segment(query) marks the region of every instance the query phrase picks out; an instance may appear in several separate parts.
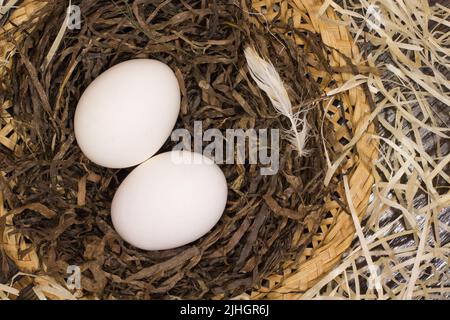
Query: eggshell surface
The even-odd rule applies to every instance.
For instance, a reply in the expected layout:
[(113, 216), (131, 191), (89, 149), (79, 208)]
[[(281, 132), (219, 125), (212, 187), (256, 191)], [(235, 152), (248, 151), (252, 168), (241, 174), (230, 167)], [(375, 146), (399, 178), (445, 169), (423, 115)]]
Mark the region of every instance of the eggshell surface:
[(110, 168), (125, 168), (139, 164), (148, 159), (158, 151), (170, 135), (175, 124), (180, 110), (180, 91), (178, 82), (174, 73), (167, 65), (156, 60), (146, 59), (136, 59), (120, 63), (109, 69), (96, 78), (87, 88), (81, 96), (76, 109), (74, 123), (75, 137), (80, 148), (87, 158), (99, 165)]
[(173, 151), (158, 155), (148, 160), (133, 170), (120, 185), (113, 199), (111, 210), (112, 222), (119, 235), (127, 242), (139, 248), (147, 250), (164, 250), (181, 246), (196, 240), (206, 234), (219, 220), (225, 208), (226, 204), (228, 191), (226, 179), (220, 168), (209, 159), (199, 154), (186, 151)]

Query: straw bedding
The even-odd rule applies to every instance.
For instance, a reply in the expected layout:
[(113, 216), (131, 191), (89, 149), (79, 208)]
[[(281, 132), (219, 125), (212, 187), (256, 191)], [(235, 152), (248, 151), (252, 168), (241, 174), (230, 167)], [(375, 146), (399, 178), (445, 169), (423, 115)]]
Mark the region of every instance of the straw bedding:
[[(11, 116), (24, 145), (20, 152), (3, 148), (0, 160), (3, 173), (2, 187), (14, 229), (32, 242), (31, 249), (38, 253), (40, 265), (37, 272), (64, 283), (68, 265), (81, 266), (83, 294), (103, 298), (185, 298), (232, 297), (258, 286), (266, 276), (278, 270), (284, 261), (295, 259), (310, 241), (324, 214), (323, 199), (332, 191), (333, 183), (327, 188), (322, 183), (326, 170), (323, 140), (333, 142), (333, 136), (328, 124), (322, 124), (322, 112), (317, 103), (323, 95), (319, 86), (308, 74), (306, 55), (288, 35), (265, 32), (257, 18), (251, 23), (244, 2), (240, 5), (226, 1), (198, 2), (170, 2), (138, 1), (131, 4), (126, 1), (84, 1), (79, 3), (83, 17), (82, 29), (73, 34), (68, 30), (63, 40), (56, 36), (65, 18), (65, 1), (56, 1), (39, 11), (40, 20), (20, 27), (27, 37), (15, 46), (17, 53), (11, 72), (11, 81), (3, 98), (12, 101)], [(156, 58), (170, 65), (177, 75), (182, 91), (181, 114), (176, 127), (193, 130), (193, 120), (202, 120), (204, 129), (211, 128), (287, 128), (286, 120), (277, 116), (268, 99), (250, 79), (242, 54), (245, 45), (252, 45), (273, 62), (285, 81), (293, 106), (305, 108), (310, 129), (307, 147), (313, 156), (299, 157), (289, 143), (283, 140), (280, 153), (280, 171), (274, 176), (260, 176), (259, 165), (222, 165), (229, 184), (229, 201), (223, 218), (213, 230), (199, 241), (181, 248), (159, 252), (145, 252), (132, 247), (122, 241), (112, 228), (109, 213), (110, 204), (114, 191), (130, 170), (110, 170), (94, 165), (83, 156), (74, 140), (72, 118), (78, 98), (89, 83), (108, 67), (130, 58)], [(321, 56), (322, 45), (317, 37), (305, 32), (301, 35), (319, 49), (314, 54)], [(6, 282), (15, 273), (2, 256)], [(324, 57), (320, 63), (324, 72), (332, 69)], [(170, 150), (173, 143), (168, 142), (161, 151)], [(333, 158), (331, 147), (327, 152)]]
[(357, 234), (354, 243), (340, 264), (330, 273), (303, 295), (304, 299), (325, 297), (336, 299), (450, 299), (450, 284), (448, 276), (450, 249), (450, 179), (450, 154), (450, 112), (449, 69), (450, 1), (411, 1), (407, 0), (391, 1), (386, 0), (377, 2), (331, 1), (324, 4), (322, 10), (329, 6), (342, 17), (363, 52), (363, 58), (373, 67), (379, 70), (379, 74), (373, 74), (367, 79), (367, 83), (375, 97), (377, 106), (372, 115), (378, 123), (378, 134), (374, 138), (380, 141), (380, 160), (374, 164), (375, 186), (372, 200), (361, 225), (361, 233)]

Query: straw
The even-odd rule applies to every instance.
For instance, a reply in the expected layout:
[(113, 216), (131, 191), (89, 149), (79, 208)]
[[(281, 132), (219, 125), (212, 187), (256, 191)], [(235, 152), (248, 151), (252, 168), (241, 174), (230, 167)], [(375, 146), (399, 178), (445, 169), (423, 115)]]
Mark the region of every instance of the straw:
[[(336, 2), (326, 1), (319, 12), (323, 13), (330, 6), (345, 18), (357, 43), (362, 47), (370, 47), (365, 56), (369, 64), (383, 71), (381, 77), (375, 75), (368, 77), (368, 84), (377, 95), (378, 110), (374, 113), (381, 127), (382, 136), (374, 135), (380, 142), (381, 159), (375, 164), (374, 171), (376, 179), (374, 198), (366, 214), (367, 219), (363, 227), (363, 237), (358, 232), (358, 238), (347, 258), (320, 282), (306, 293), (305, 297), (321, 299), (331, 293), (334, 297), (376, 299), (367, 288), (363, 290), (354, 284), (368, 278), (370, 271), (367, 267), (372, 259), (379, 269), (377, 276), (386, 298), (395, 299), (444, 299), (449, 297), (450, 280), (447, 276), (450, 248), (448, 240), (449, 234), (448, 222), (450, 218), (449, 170), (449, 112), (441, 112), (449, 107), (448, 74), (450, 67), (448, 35), (449, 29), (448, 19), (450, 10), (440, 5), (429, 7), (425, 1), (385, 1), (375, 3), (381, 20), (374, 24), (370, 12), (374, 5), (364, 0), (359, 4), (349, 1)], [(388, 229), (381, 226), (391, 219)], [(359, 249), (368, 243), (369, 251)], [(366, 258), (365, 263), (361, 263), (362, 256)]]

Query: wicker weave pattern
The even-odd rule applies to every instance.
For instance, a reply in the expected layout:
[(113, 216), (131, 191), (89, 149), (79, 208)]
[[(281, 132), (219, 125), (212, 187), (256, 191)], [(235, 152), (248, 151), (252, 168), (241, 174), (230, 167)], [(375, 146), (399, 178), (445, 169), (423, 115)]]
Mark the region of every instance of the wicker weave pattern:
[[(350, 245), (355, 233), (353, 222), (349, 214), (342, 210), (336, 201), (327, 198), (327, 209), (329, 213), (322, 223), (318, 234), (314, 237), (311, 248), (307, 248), (297, 262), (292, 262), (285, 266), (283, 274), (270, 276), (267, 286), (252, 294), (252, 298), (289, 299), (299, 299), (303, 292), (312, 286), (340, 260), (342, 255)], [(352, 43), (352, 39), (345, 27), (335, 22), (339, 20), (333, 10), (329, 9), (319, 18), (319, 11), (323, 1), (311, 0), (265, 0), (252, 2), (254, 9), (264, 14), (270, 22), (276, 17), (284, 23), (288, 23), (292, 20), (295, 28), (304, 29), (320, 34), (325, 44), (340, 51), (344, 55), (351, 58), (352, 63), (359, 65), (360, 54), (358, 48)], [(343, 169), (351, 169), (349, 181), (353, 204), (359, 217), (366, 211), (374, 179), (371, 172), (372, 162), (377, 156), (377, 143), (369, 138), (374, 132), (374, 126), (370, 125), (356, 146), (356, 152), (351, 155)], [(333, 147), (339, 153), (352, 138), (345, 124), (355, 133), (364, 129), (360, 126), (365, 123), (370, 114), (370, 108), (362, 87), (357, 87), (337, 97), (328, 108), (327, 113), (335, 128), (336, 137), (340, 144)], [(331, 91), (330, 83), (333, 79), (338, 85), (342, 85), (354, 75), (347, 73), (335, 73), (332, 78), (312, 67), (309, 71), (321, 84), (325, 92)], [(333, 67), (348, 67), (347, 62), (338, 52), (332, 51), (329, 55)], [(338, 189), (339, 198), (346, 204), (342, 182)], [(297, 36), (296, 41), (301, 47), (306, 45), (301, 38)]]
[[(251, 298), (296, 299), (301, 297), (301, 293), (313, 285), (339, 261), (343, 253), (349, 246), (355, 233), (351, 217), (343, 211), (336, 201), (327, 198), (326, 207), (328, 214), (321, 225), (319, 231), (314, 237), (311, 246), (305, 249), (303, 255), (295, 260), (286, 262), (282, 274), (276, 274), (268, 278), (267, 284), (251, 294)], [(353, 63), (357, 64), (360, 57), (358, 48), (352, 44), (352, 40), (344, 26), (335, 23), (338, 19), (330, 8), (323, 14), (327, 19), (318, 16), (322, 0), (256, 0), (252, 3), (254, 9), (265, 14), (268, 20), (272, 20), (281, 11), (277, 18), (287, 23), (292, 18), (295, 27), (309, 30), (320, 34), (324, 42), (352, 59)], [(371, 172), (371, 163), (377, 155), (377, 143), (368, 139), (375, 130), (372, 124), (356, 145), (356, 152), (350, 155), (343, 169), (350, 169), (349, 181), (354, 206), (359, 216), (363, 214), (367, 207), (374, 179)], [(328, 114), (335, 127), (336, 137), (342, 143), (333, 147), (340, 153), (351, 137), (345, 124), (351, 128), (353, 133), (358, 132), (370, 113), (366, 97), (360, 86), (338, 96), (328, 108)], [(6, 61), (13, 49), (13, 45), (2, 38), (3, 31), (10, 30), (28, 19), (36, 10), (45, 5), (45, 1), (25, 0), (21, 7), (15, 10), (8, 23), (0, 31), (0, 61)], [(8, 255), (14, 259), (22, 270), (31, 272), (37, 268), (39, 262), (36, 253), (32, 251), (20, 259), (18, 252), (28, 248), (20, 234), (8, 235), (11, 230), (7, 229), (3, 237), (3, 246)], [(16, 152), (20, 152), (25, 143), (15, 131), (12, 119), (8, 112), (11, 102), (0, 101), (3, 105), (0, 126), (0, 143)], [(332, 78), (311, 66), (310, 72), (321, 84), (325, 91), (331, 90), (330, 82), (334, 80), (339, 85), (351, 78), (352, 74), (336, 73)], [(330, 52), (334, 67), (347, 67), (345, 59), (336, 52)], [(3, 194), (0, 193), (0, 216), (6, 214)], [(339, 185), (337, 196), (345, 203), (343, 185)], [(9, 66), (10, 62), (0, 64), (0, 75), (6, 74), (1, 66)], [(298, 45), (305, 46), (301, 38), (296, 38)], [(11, 223), (12, 215), (6, 221)], [(16, 41), (21, 37), (17, 34)], [(343, 111), (345, 117), (341, 117)]]

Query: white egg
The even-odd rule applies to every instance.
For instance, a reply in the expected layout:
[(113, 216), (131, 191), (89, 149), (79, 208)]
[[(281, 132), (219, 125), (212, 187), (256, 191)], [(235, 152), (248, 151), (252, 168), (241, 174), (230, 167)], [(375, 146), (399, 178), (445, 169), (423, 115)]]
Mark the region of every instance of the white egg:
[(136, 165), (148, 159), (158, 151), (170, 135), (175, 124), (180, 110), (180, 90), (175, 74), (168, 66), (156, 60), (146, 59), (135, 59), (118, 64), (104, 72), (93, 81), (83, 93), (76, 108), (74, 126), (76, 139), (81, 150), (90, 160), (99, 165), (111, 168), (124, 168)]
[(205, 235), (219, 220), (226, 205), (228, 191), (225, 176), (219, 167), (211, 160), (199, 154), (185, 151), (173, 151), (158, 155), (148, 160), (134, 169), (119, 187), (113, 199), (111, 210), (112, 222), (119, 235), (126, 241), (136, 247), (147, 250), (162, 250), (178, 247), (189, 243)]

